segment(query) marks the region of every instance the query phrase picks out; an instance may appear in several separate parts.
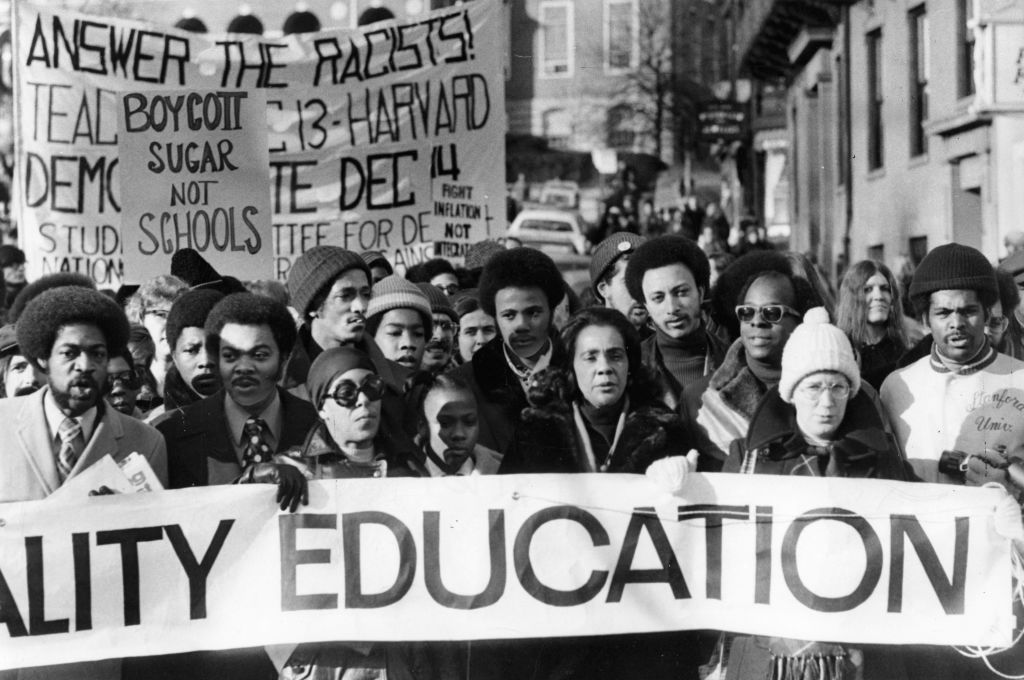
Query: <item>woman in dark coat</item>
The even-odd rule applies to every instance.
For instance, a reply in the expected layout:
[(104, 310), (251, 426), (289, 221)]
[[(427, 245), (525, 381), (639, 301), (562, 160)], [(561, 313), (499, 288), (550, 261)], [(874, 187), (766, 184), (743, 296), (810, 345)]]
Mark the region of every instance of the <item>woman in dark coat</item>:
[(621, 313), (607, 308), (587, 308), (575, 315), (562, 331), (562, 341), (567, 351), (569, 370), (549, 369), (534, 377), (526, 394), (531, 406), (524, 409), (516, 447), (521, 462), (516, 472), (610, 472), (643, 473), (653, 461), (672, 455), (684, 455), (692, 446), (683, 420), (658, 400), (658, 387), (642, 363), (639, 337), (635, 329)]
[[(753, 474), (869, 478), (909, 481), (915, 478), (891, 436), (884, 430), (882, 418), (873, 400), (860, 389), (862, 380), (848, 337), (838, 328), (830, 324), (827, 311), (821, 307), (808, 310), (803, 323), (792, 332), (783, 354), (779, 385), (769, 390), (755, 410), (747, 437), (734, 440), (722, 472)], [(809, 677), (831, 680), (846, 678), (906, 678), (906, 674), (897, 648), (880, 646), (853, 648), (846, 644), (739, 635), (719, 648), (728, 652), (713, 663), (721, 663), (729, 680), (800, 680)]]
[[(587, 308), (577, 313), (562, 331), (562, 341), (567, 350), (570, 370), (549, 369), (535, 376), (527, 392), (531, 406), (524, 410), (515, 450), (519, 456), (516, 472), (545, 473), (615, 472), (643, 474), (655, 460), (685, 454), (690, 448), (690, 438), (681, 417), (657, 401), (658, 389), (642, 364), (639, 333), (619, 311), (602, 308)], [(699, 655), (696, 634), (674, 632), (542, 641), (537, 644), (520, 642), (511, 665), (524, 671), (514, 677), (591, 679), (696, 680)]]

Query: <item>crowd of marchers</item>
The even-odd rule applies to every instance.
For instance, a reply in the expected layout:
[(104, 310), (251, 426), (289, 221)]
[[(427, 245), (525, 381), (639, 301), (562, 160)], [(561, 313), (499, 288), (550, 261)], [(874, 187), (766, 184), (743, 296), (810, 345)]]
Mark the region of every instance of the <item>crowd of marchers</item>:
[[(23, 252), (0, 246), (6, 324), (0, 330), (0, 503), (43, 499), (105, 455), (141, 454), (167, 489), (239, 483), (274, 485), (281, 511), (302, 511), (310, 480), (527, 473), (637, 473), (651, 478), (652, 492), (685, 494), (686, 475), (695, 472), (838, 477), (1002, 486), (1006, 492), (995, 526), (1009, 538), (1023, 537), (1015, 471), (1024, 461), (1024, 314), (1018, 287), (1024, 287), (1024, 252), (994, 266), (977, 250), (953, 243), (929, 251), (905, 286), (883, 263), (865, 260), (849, 266), (836, 292), (804, 255), (758, 248), (715, 268), (698, 242), (676, 234), (650, 237), (617, 231), (593, 249), (586, 290), (572, 290), (553, 261), (540, 250), (485, 241), (472, 245), (461, 267), (435, 258), (397, 275), (383, 254), (318, 245), (294, 261), (286, 282), (242, 282), (216, 270), (194, 250), (176, 252), (169, 270), (136, 287), (104, 292), (78, 274), (53, 274), (26, 283)], [(31, 669), (38, 677), (269, 679), (275, 678), (698, 679), (990, 678), (984, 664), (943, 647), (850, 644), (703, 631), (510, 641), (427, 643), (320, 643), (121, 659)], [(1013, 649), (1000, 657), (1004, 667), (1020, 660)]]

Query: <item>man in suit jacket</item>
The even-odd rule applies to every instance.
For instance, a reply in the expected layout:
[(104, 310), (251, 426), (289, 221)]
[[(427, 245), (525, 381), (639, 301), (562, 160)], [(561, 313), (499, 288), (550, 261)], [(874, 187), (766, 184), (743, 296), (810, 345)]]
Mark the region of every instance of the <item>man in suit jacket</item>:
[[(167, 482), (167, 456), (163, 439), (156, 430), (105, 405), (102, 395), (106, 387), (108, 353), (125, 347), (129, 333), (128, 321), (116, 303), (96, 291), (78, 287), (63, 287), (43, 292), (25, 308), (17, 326), (18, 342), (24, 355), (44, 374), (48, 385), (35, 393), (0, 401), (0, 420), (8, 434), (0, 452), (0, 502), (43, 499), (108, 453), (118, 462), (134, 451), (143, 455), (163, 484)], [(60, 431), (67, 428), (71, 433), (66, 444)]]
[[(314, 405), (291, 395), (277, 386), (286, 360), (296, 341), (296, 328), (287, 308), (269, 298), (242, 292), (226, 296), (213, 307), (206, 321), (208, 351), (217, 359), (223, 390), (179, 410), (170, 412), (157, 427), (168, 443), (170, 488), (227, 484), (237, 481), (277, 483), (280, 506), (294, 509), (306, 491), (305, 480), (296, 467), (273, 462), (273, 455), (301, 445), (318, 418)], [(278, 675), (263, 647), (173, 655), (140, 660), (126, 664), (124, 680), (155, 678), (167, 679), (272, 680)]]
[[(32, 394), (0, 400), (0, 419), (5, 437), (0, 445), (0, 503), (43, 499), (107, 454), (119, 461), (135, 451), (144, 456), (162, 483), (167, 483), (167, 457), (163, 438), (151, 427), (105, 405), (102, 395), (106, 387), (108, 354), (124, 348), (129, 336), (129, 325), (123, 312), (113, 301), (93, 289), (66, 286), (45, 291), (32, 300), (21, 314), (16, 331), (21, 352), (45, 375), (46, 387)], [(82, 677), (121, 680), (121, 659), (111, 659), (93, 662), (33, 668), (1, 675), (53, 679)]]

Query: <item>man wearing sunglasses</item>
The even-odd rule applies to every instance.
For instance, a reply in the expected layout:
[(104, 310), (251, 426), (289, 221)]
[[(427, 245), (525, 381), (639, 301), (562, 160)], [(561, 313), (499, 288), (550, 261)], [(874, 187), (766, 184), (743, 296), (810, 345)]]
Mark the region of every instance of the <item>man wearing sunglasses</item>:
[[(182, 409), (174, 410), (157, 426), (167, 442), (170, 460), (169, 471), (170, 488), (228, 484), (236, 482), (276, 484), (276, 501), (282, 509), (294, 511), (307, 493), (304, 476), (293, 466), (275, 461), (275, 456), (301, 444), (318, 419), (314, 405), (287, 392), (277, 384), (296, 339), (296, 329), (288, 309), (272, 299), (248, 293), (235, 293), (222, 298), (210, 311), (205, 325), (207, 348), (216, 359), (223, 389)], [(192, 678), (209, 677), (232, 679), (277, 677), (263, 648), (225, 652), (198, 652), (132, 661), (132, 677)]]
[(723, 343), (706, 329), (701, 307), (709, 288), (710, 267), (706, 255), (695, 242), (682, 236), (670, 235), (655, 238), (639, 245), (626, 265), (626, 285), (631, 296), (644, 304), (656, 329), (656, 333), (642, 343), (643, 362), (658, 380), (662, 400), (668, 408), (676, 409), (686, 386), (713, 372), (722, 361), (726, 349)]
[(1024, 449), (1024, 362), (993, 350), (986, 336), (986, 327), (1000, 292), (991, 265), (983, 254), (973, 248), (953, 243), (930, 250), (915, 272), (909, 291), (915, 311), (930, 329), (933, 341), (930, 354), (889, 375), (881, 387), (880, 396), (898, 440), (917, 475), (927, 482), (955, 483), (995, 481), (1005, 483), (1005, 470), (1011, 459), (1022, 459)]
[(108, 404), (117, 411), (137, 419), (144, 417), (137, 407), (137, 400), (141, 386), (141, 379), (133, 362), (130, 352), (125, 348), (113, 352), (108, 359), (106, 381), (105, 398)]

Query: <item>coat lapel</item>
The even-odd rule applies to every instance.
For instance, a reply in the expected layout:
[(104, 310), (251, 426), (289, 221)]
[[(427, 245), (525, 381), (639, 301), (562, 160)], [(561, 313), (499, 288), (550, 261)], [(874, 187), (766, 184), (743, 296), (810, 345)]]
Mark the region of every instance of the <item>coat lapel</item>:
[(44, 409), (42, 401), (49, 388), (43, 388), (27, 398), (19, 414), (18, 421), (17, 436), (21, 445), (22, 452), (46, 495), (51, 494), (60, 486), (60, 482)]

